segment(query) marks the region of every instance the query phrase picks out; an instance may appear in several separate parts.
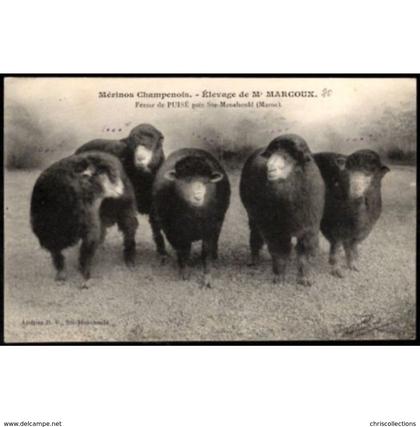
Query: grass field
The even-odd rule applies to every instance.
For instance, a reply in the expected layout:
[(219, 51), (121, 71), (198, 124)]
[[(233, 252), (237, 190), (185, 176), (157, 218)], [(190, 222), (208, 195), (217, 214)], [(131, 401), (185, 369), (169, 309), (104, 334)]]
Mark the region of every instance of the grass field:
[[(248, 229), (245, 212), (240, 202), (238, 192), (239, 174), (231, 174), (232, 199), (220, 240), (219, 262), (212, 290), (200, 289), (197, 282), (201, 275), (200, 265), (195, 260), (190, 281), (179, 281), (174, 257), (162, 267), (155, 253), (148, 221), (142, 216), (138, 236), (137, 268), (133, 271), (127, 270), (122, 261), (122, 239), (115, 227), (109, 231), (104, 245), (97, 252), (89, 289), (79, 290), (81, 279), (77, 269), (77, 247), (66, 251), (69, 279), (60, 287), (55, 281), (49, 254), (41, 249), (29, 226), (29, 203), (31, 191), (39, 172), (5, 172), (5, 342), (82, 341), (157, 341), (202, 340), (300, 340), (415, 339), (416, 169), (411, 167), (394, 166), (383, 182), (383, 213), (373, 232), (361, 247), (360, 272), (348, 272), (342, 281), (329, 275), (326, 241), (321, 239), (321, 251), (314, 264), (315, 285), (309, 289), (295, 284), (296, 266), (292, 259), (285, 286), (271, 284), (271, 265), (269, 256), (265, 248), (261, 266), (255, 270), (248, 268)], [(199, 246), (194, 246), (193, 259), (197, 258)]]

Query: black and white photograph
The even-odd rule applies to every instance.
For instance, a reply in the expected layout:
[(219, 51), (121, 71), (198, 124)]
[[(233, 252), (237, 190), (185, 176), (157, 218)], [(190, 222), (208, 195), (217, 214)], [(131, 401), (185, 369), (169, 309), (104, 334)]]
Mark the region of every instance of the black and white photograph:
[(420, 79), (418, 8), (416, 3), (306, 1), (260, 2), (193, 1), (113, 2), (23, 2), (7, 0), (1, 3), (0, 51), (3, 176), (2, 281), (0, 296), (0, 427), (237, 427), (418, 427), (420, 420), (418, 397), (420, 343), (418, 296), (418, 91)]
[(4, 342), (9, 343), (82, 343), (319, 342), (414, 341), (416, 337), (416, 178), (417, 172), (416, 79), (408, 77), (81, 77), (37, 77), (7, 77), (4, 82)]

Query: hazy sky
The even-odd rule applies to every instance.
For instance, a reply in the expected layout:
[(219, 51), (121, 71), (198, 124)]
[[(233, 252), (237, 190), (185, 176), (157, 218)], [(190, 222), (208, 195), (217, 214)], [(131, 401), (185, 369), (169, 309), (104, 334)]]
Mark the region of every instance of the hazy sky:
[[(163, 131), (170, 145), (171, 137), (179, 138), (183, 129), (191, 129), (206, 125), (229, 129), (242, 118), (257, 121), (269, 115), (271, 122), (266, 125), (275, 128), (283, 116), (292, 126), (292, 131), (304, 134), (316, 126), (330, 125), (347, 119), (350, 130), (353, 122), (364, 118), (387, 105), (397, 105), (401, 102), (408, 102), (415, 106), (415, 79), (288, 79), (284, 78), (262, 79), (249, 79), (191, 78), (185, 79), (161, 78), (6, 78), (5, 89), (6, 106), (17, 102), (26, 107), (28, 112), (38, 115), (40, 126), (51, 127), (60, 126), (73, 132), (79, 144), (95, 137), (110, 137), (108, 129), (117, 129), (112, 137), (124, 137), (135, 124), (148, 121)], [(281, 102), (281, 107), (253, 109), (240, 108), (222, 109), (203, 108), (199, 110), (183, 109), (135, 108), (135, 102), (158, 103), (158, 99), (134, 98), (98, 98), (99, 91), (112, 92), (180, 92), (185, 91), (199, 95), (204, 89), (216, 92), (269, 91), (312, 91), (319, 96), (315, 98), (234, 98), (225, 102), (243, 102), (254, 101)], [(206, 98), (194, 97), (190, 102), (220, 101), (219, 98)], [(330, 90), (328, 98), (320, 96), (324, 89)], [(165, 101), (175, 101), (184, 99), (166, 99)], [(190, 137), (185, 130), (185, 139)]]

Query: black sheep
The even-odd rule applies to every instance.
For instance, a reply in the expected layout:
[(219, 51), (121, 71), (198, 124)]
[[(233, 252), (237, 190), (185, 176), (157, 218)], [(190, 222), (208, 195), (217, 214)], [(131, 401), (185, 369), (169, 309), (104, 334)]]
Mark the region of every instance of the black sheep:
[[(157, 171), (165, 159), (162, 145), (164, 137), (162, 133), (150, 124), (140, 124), (132, 129), (128, 137), (120, 140), (95, 139), (83, 145), (77, 149), (76, 154), (83, 152), (94, 150), (98, 150), (112, 154), (118, 157), (123, 165), (124, 169), (132, 184), (134, 189), (139, 213), (149, 215), (152, 202), (152, 185)], [(149, 217), (155, 243), (156, 243), (158, 251), (161, 255), (166, 254), (164, 240), (162, 235)]]
[(125, 174), (121, 164), (115, 156), (99, 152), (89, 152), (68, 157), (55, 163), (42, 172), (34, 186), (31, 201), (30, 213), (32, 230), (38, 238), (41, 246), (51, 253), (53, 264), (57, 271), (56, 280), (66, 280), (65, 261), (62, 251), (67, 248), (73, 246), (81, 239), (82, 241), (79, 260), (80, 270), (86, 280), (90, 278), (90, 270), (93, 257), (98, 245), (104, 237), (106, 227), (117, 223), (124, 236), (124, 258), (128, 265), (133, 264), (135, 257), (135, 235), (138, 224), (134, 193), (130, 181)]
[(243, 167), (240, 184), (240, 196), (248, 214), (250, 231), (251, 265), (257, 264), (259, 260), (259, 252), (266, 241), (272, 259), (274, 282), (284, 281), (286, 265), (291, 251), (291, 237), (297, 237), (298, 273), (298, 282), (305, 285), (311, 285), (308, 275), (309, 265), (309, 255), (314, 255), (318, 248), (320, 224), (323, 210), (325, 188), (320, 172), (305, 141), (299, 136), (292, 134), (276, 137), (267, 147), (256, 150), (248, 159)]
[(202, 252), (201, 256), (204, 270), (204, 286), (210, 287), (211, 283), (210, 267), (207, 260), (209, 254), (213, 260), (218, 257), (218, 240), (230, 199), (230, 186), (228, 178), (224, 170), (214, 157), (204, 150), (189, 148), (185, 148), (176, 151), (170, 155), (158, 172), (153, 187), (153, 208), (151, 214), (155, 223), (162, 228), (168, 240), (177, 253), (178, 263), (182, 279), (187, 279), (186, 267), (190, 254), (192, 242), (202, 240)]
[(321, 224), (321, 231), (330, 244), (330, 252), (329, 261), (332, 266), (332, 274), (338, 277), (344, 277), (338, 265), (338, 251), (343, 244), (346, 257), (347, 267), (352, 270), (357, 270), (355, 263), (358, 256), (358, 244), (367, 238), (380, 216), (382, 210), (381, 189), (381, 182), (384, 175), (391, 170), (382, 163), (378, 154), (372, 150), (364, 149), (347, 156), (335, 153), (324, 152), (315, 154), (314, 157), (319, 167), (326, 186), (326, 199), (325, 208)]

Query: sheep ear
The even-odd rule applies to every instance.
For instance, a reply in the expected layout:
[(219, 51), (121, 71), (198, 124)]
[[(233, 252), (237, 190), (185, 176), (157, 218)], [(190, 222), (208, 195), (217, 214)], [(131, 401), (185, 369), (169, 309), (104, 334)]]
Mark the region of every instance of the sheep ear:
[(167, 171), (164, 175), (165, 179), (172, 181), (175, 181), (176, 179), (176, 173), (175, 169), (174, 169)]
[(340, 170), (345, 170), (346, 158), (342, 156), (339, 157), (337, 157), (335, 161), (336, 164)]
[(307, 162), (311, 161), (312, 158), (310, 154), (306, 152), (298, 150), (296, 150), (292, 153), (292, 157), (300, 164), (303, 165)]
[(213, 172), (210, 179), (210, 182), (215, 183), (221, 181), (223, 178), (224, 177), (222, 173), (218, 172)]
[(267, 159), (270, 158), (271, 154), (272, 154), (270, 150), (267, 149), (263, 151), (260, 155), (265, 158)]
[(390, 172), (390, 168), (384, 165), (382, 165), (380, 169), (381, 173), (382, 177), (383, 176), (389, 172)]
[(301, 141), (297, 141), (291, 140), (287, 146), (287, 150), (292, 157), (299, 163), (301, 164), (305, 164), (307, 162), (311, 161), (312, 158), (311, 153), (308, 148), (305, 142)]
[(302, 157), (303, 161), (303, 162), (307, 162), (311, 161), (312, 158), (310, 154), (306, 152), (304, 152)]
[(94, 175), (96, 171), (95, 172), (95, 168), (91, 165), (90, 165), (80, 173), (83, 176), (90, 177)]

